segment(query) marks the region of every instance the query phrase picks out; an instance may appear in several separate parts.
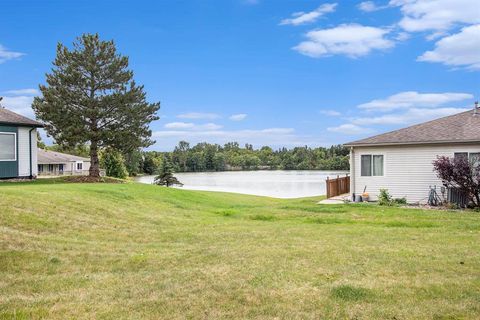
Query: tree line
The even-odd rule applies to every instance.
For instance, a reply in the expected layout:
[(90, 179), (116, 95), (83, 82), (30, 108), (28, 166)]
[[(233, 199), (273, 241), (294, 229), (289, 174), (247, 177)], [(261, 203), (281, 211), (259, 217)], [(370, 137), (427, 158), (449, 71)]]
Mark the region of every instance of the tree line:
[(181, 141), (172, 152), (165, 153), (173, 164), (176, 171), (181, 172), (221, 171), (236, 170), (257, 170), (262, 169), (271, 170), (275, 169), (290, 170), (349, 170), (348, 149), (340, 145), (335, 145), (328, 148), (323, 147), (311, 148), (307, 146), (301, 147), (296, 147), (291, 149), (283, 148), (275, 150), (268, 146), (264, 146), (255, 150), (251, 144), (246, 144), (243, 148), (236, 142), (231, 142), (222, 146), (217, 144), (201, 143), (191, 147), (189, 143), (185, 141)]
[[(180, 141), (173, 151), (169, 152), (151, 151), (143, 151), (139, 149), (126, 153), (110, 148), (105, 149), (100, 152), (100, 165), (114, 176), (118, 176), (117, 172), (122, 172), (126, 175), (135, 176), (141, 174), (153, 175), (159, 173), (164, 162), (168, 162), (174, 172), (192, 172), (246, 170), (349, 170), (349, 149), (340, 145), (334, 145), (327, 148), (323, 147), (311, 148), (307, 146), (289, 149), (283, 148), (276, 150), (266, 146), (256, 149), (249, 143), (242, 147), (236, 142), (232, 142), (222, 145), (203, 142), (192, 146), (187, 141)], [(86, 157), (89, 153), (89, 146), (79, 146), (71, 148), (54, 145), (45, 148), (55, 151), (63, 152)]]

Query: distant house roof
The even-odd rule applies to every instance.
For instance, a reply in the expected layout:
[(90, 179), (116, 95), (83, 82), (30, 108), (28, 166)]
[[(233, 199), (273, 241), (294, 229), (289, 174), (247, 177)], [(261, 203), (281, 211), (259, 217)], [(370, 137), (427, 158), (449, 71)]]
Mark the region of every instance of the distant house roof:
[(80, 157), (63, 153), (48, 150), (40, 149), (39, 147), (38, 152), (38, 164), (58, 164), (71, 162), (76, 161), (81, 161), (88, 162), (91, 160), (88, 158)]
[(387, 145), (427, 144), (480, 142), (480, 110), (477, 115), (472, 110), (460, 113), (430, 121), (394, 131), (378, 135), (368, 138), (351, 142), (344, 144), (346, 146), (364, 146)]
[(5, 124), (22, 125), (36, 127), (43, 127), (43, 125), (39, 122), (35, 121), (23, 116), (13, 112), (4, 108), (0, 107), (0, 124)]

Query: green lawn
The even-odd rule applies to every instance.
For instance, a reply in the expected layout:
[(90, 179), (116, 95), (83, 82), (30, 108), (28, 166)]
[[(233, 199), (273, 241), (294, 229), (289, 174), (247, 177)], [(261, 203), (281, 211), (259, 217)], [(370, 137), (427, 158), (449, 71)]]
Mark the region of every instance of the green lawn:
[(363, 205), (319, 206), (317, 198), (282, 200), (239, 195), (178, 190), (139, 184), (69, 184), (38, 181), (34, 183), (0, 183), (0, 319), (185, 319), (480, 319), (480, 214), (469, 212), (426, 211)]

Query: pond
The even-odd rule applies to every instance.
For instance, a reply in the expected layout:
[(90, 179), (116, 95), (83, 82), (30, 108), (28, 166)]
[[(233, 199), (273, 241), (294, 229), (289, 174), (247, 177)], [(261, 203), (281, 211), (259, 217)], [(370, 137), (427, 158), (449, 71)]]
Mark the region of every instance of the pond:
[[(274, 171), (241, 171), (219, 172), (183, 173), (176, 173), (175, 176), (184, 184), (183, 189), (194, 190), (229, 192), (272, 197), (279, 198), (294, 198), (324, 195), (326, 194), (326, 188), (325, 181), (327, 177), (334, 178), (338, 175), (343, 176), (349, 171), (322, 171), (318, 170), (306, 171), (296, 171), (276, 170)], [(153, 183), (154, 176), (144, 176), (136, 178), (136, 181), (143, 183), (149, 184)]]

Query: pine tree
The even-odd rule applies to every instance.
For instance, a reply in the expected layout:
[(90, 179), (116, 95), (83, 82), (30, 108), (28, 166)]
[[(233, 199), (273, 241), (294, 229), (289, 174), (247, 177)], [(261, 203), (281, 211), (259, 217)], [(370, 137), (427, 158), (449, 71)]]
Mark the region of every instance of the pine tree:
[(154, 183), (154, 184), (168, 187), (175, 185), (179, 185), (180, 186), (184, 185), (173, 175), (174, 172), (173, 167), (170, 161), (166, 158), (164, 158), (160, 171), (159, 175), (155, 178)]
[(47, 85), (39, 85), (43, 97), (36, 97), (32, 106), (38, 118), (44, 121), (48, 134), (53, 137), (58, 144), (72, 147), (81, 144), (89, 144), (91, 161), (90, 176), (99, 177), (99, 160), (98, 155), (99, 149), (110, 147), (127, 153), (138, 148), (152, 145), (150, 123), (159, 118), (155, 115), (160, 107), (160, 103), (147, 103), (143, 86), (138, 86), (133, 79), (133, 72), (128, 69), (128, 58), (117, 53), (114, 41), (100, 41), (98, 34), (84, 34), (75, 41), (71, 50), (59, 43), (57, 47), (57, 55), (54, 61), (52, 72), (46, 76)]

